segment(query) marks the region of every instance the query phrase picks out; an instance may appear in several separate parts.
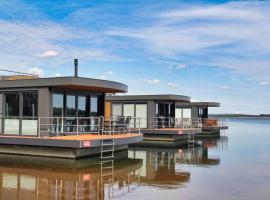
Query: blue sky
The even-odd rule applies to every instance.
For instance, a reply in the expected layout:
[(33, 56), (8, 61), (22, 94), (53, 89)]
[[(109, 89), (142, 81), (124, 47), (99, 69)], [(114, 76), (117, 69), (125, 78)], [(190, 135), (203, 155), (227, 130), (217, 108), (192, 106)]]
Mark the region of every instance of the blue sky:
[(73, 58), (79, 58), (79, 72), (81, 76), (105, 79), (123, 82), (129, 86), (129, 94), (164, 94), (171, 93), (191, 96), (194, 101), (221, 101), (222, 108), (211, 109), (211, 113), (270, 113), (270, 11), (270, 1), (173, 1), (167, 0), (121, 1), (49, 0), (45, 1), (27, 0), (0, 0), (0, 68), (36, 73), (42, 76), (65, 76), (73, 74)]

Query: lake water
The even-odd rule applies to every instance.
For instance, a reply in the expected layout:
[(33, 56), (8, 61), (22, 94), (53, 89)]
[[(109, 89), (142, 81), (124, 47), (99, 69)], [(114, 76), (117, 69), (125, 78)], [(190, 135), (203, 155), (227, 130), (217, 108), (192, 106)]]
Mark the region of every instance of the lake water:
[(40, 158), (0, 155), (0, 184), (1, 200), (9, 200), (18, 199), (22, 200), (43, 199), (129, 199), (154, 199), (158, 200), (169, 199), (198, 199), (202, 200), (217, 199), (221, 200), (226, 199), (270, 199), (270, 120), (244, 119), (229, 120), (229, 130), (222, 134), (221, 139), (201, 140), (201, 146), (194, 148), (175, 149), (134, 147), (120, 154), (117, 160), (101, 163), (97, 160), (85, 159), (76, 161), (61, 159), (46, 159)]

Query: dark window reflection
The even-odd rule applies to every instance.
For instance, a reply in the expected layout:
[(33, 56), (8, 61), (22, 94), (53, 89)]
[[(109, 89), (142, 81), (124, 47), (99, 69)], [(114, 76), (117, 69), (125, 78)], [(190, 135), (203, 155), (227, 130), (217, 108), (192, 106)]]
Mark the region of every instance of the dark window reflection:
[(5, 107), (5, 113), (6, 117), (10, 117), (19, 116), (19, 93), (9, 93), (11, 94), (6, 94)]
[(36, 93), (26, 92), (28, 93), (23, 93), (23, 116), (26, 117), (37, 117), (37, 106), (38, 98), (38, 94)]
[(66, 112), (67, 116), (76, 116), (76, 97), (72, 95), (67, 95), (66, 100)]
[(63, 99), (64, 95), (62, 94), (55, 94), (57, 93), (53, 94), (53, 116), (63, 116), (64, 104), (64, 97)]
[(78, 115), (80, 116), (84, 116), (88, 115), (86, 113), (86, 97), (84, 96), (79, 96), (78, 99)]
[(90, 110), (91, 116), (97, 116), (98, 114), (98, 100), (97, 96), (91, 96), (91, 105)]

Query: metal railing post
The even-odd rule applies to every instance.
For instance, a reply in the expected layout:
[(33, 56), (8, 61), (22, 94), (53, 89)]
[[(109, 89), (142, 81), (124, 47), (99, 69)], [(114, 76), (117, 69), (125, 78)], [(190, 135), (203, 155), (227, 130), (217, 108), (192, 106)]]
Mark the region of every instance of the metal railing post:
[[(130, 126), (132, 119), (131, 119), (128, 125), (128, 132), (130, 135)], [(134, 118), (133, 122), (134, 121), (133, 123), (135, 128), (136, 127), (136, 123), (135, 125), (134, 122), (136, 122), (136, 119)]]
[(76, 126), (77, 124), (77, 131), (76, 129), (77, 133), (77, 137), (79, 134), (79, 119), (80, 118), (76, 117), (77, 121), (76, 119), (77, 123)]
[(40, 132), (41, 127), (40, 122), (40, 117), (38, 117), (38, 137), (40, 138), (41, 137)]
[(57, 116), (56, 121), (56, 126), (57, 138), (59, 135), (59, 126), (58, 128), (59, 124), (59, 118)]
[(111, 121), (112, 117), (110, 117), (109, 120), (109, 132), (110, 136), (112, 132), (112, 122)]
[(98, 125), (97, 129), (99, 135), (100, 132), (100, 117), (98, 117), (98, 122), (97, 127)]
[(139, 118), (139, 135), (140, 133), (141, 124), (140, 126), (141, 123), (140, 120), (142, 118)]
[(102, 132), (101, 130), (102, 136), (105, 128), (105, 119), (102, 115)]
[(62, 115), (61, 127), (61, 131), (64, 132), (64, 117)]

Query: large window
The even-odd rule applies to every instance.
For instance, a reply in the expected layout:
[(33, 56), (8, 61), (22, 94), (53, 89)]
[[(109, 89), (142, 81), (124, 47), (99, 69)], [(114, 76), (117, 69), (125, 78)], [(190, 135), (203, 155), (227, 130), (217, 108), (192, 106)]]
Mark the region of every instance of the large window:
[(22, 135), (33, 135), (37, 134), (37, 122), (38, 104), (38, 94), (34, 92), (24, 92), (26, 93), (22, 93), (23, 107), (22, 129), (21, 132)]
[(92, 116), (94, 117), (98, 115), (98, 100), (97, 96), (91, 96), (91, 103), (90, 110), (91, 116)]
[(5, 103), (5, 114), (6, 118), (13, 117), (18, 117), (19, 115), (20, 98), (20, 97), (19, 93), (9, 93), (11, 94), (6, 94)]
[(183, 108), (183, 118), (191, 118), (191, 108)]
[(78, 116), (85, 117), (87, 116), (86, 105), (87, 100), (86, 96), (79, 96), (78, 99)]
[(5, 113), (4, 130), (4, 134), (11, 134), (32, 135), (36, 135), (37, 133), (37, 126), (38, 104), (38, 96), (37, 92), (27, 92), (5, 93)]
[(176, 108), (175, 111), (175, 118), (182, 118), (183, 117), (183, 113), (182, 110), (183, 112), (182, 108)]
[(173, 117), (174, 115), (174, 109), (175, 107), (173, 103), (157, 103), (156, 106), (156, 115), (159, 117)]
[(76, 116), (76, 96), (72, 95), (67, 95), (66, 98), (66, 115), (69, 116)]
[(140, 127), (143, 128), (147, 128), (147, 104), (136, 104), (136, 117), (139, 118), (140, 118)]
[(54, 93), (53, 96), (53, 116), (63, 116), (64, 114), (64, 95), (62, 94)]
[(23, 93), (23, 116), (26, 117), (36, 118), (37, 116), (37, 107), (38, 99), (38, 95), (37, 93), (25, 92), (27, 93)]
[(129, 123), (130, 127), (134, 128), (135, 126), (134, 119), (131, 119), (134, 118), (135, 114), (135, 108), (134, 104), (124, 104), (123, 107), (123, 115), (128, 118), (132, 118), (130, 119)]
[(88, 95), (83, 93), (78, 94), (69, 92), (68, 93), (64, 92), (62, 93), (58, 92), (53, 94), (53, 116), (68, 117), (77, 117), (75, 116), (84, 117), (93, 117), (101, 115), (101, 109), (98, 107), (101, 106), (98, 99), (102, 96), (96, 95)]
[(199, 107), (198, 110), (198, 117), (201, 118), (208, 118), (208, 107)]
[(124, 110), (123, 111), (125, 112), (122, 114), (126, 117), (134, 117), (135, 113), (135, 111), (134, 104), (124, 104), (124, 108), (123, 106)]
[(143, 128), (147, 128), (147, 104), (134, 104), (129, 103), (125, 104), (112, 104), (112, 116), (120, 116), (131, 117), (133, 118), (130, 122), (131, 127), (135, 127), (134, 126), (138, 127), (139, 125), (138, 119), (136, 120), (138, 121), (134, 121), (134, 118), (141, 118), (140, 119), (140, 127)]
[(20, 118), (19, 120), (20, 112), (20, 93), (9, 93), (5, 95), (5, 115), (4, 130), (4, 134), (19, 134), (20, 126)]
[(178, 118), (183, 118), (188, 119), (192, 117), (191, 110), (191, 108), (181, 108), (177, 107), (179, 108), (175, 108), (175, 117)]
[(122, 104), (112, 104), (112, 116), (122, 116)]

